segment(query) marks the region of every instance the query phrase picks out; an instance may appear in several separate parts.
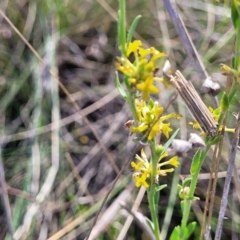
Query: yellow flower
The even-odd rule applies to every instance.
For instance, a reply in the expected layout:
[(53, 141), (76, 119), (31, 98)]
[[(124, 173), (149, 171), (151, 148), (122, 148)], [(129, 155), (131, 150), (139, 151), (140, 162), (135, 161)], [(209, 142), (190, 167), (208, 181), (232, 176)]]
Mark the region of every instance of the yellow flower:
[(135, 186), (137, 187), (144, 186), (146, 188), (150, 187), (149, 186), (149, 184), (147, 182), (147, 175), (145, 174), (136, 174), (134, 175), (133, 175), (135, 179), (135, 183), (136, 181)]
[(150, 130), (149, 134), (147, 138), (148, 140), (152, 140), (156, 135), (156, 134), (162, 132), (168, 139), (169, 137), (169, 133), (173, 131), (172, 130), (170, 126), (170, 123), (166, 123), (165, 121), (171, 118), (175, 118), (177, 119), (182, 118), (180, 114), (173, 113), (163, 116), (159, 117), (163, 112), (164, 108), (163, 107), (159, 107), (157, 102), (152, 102), (154, 101), (150, 100), (147, 105), (145, 101), (142, 101), (136, 100), (135, 103), (137, 113), (139, 122), (138, 120), (137, 124), (133, 125), (130, 126), (130, 130), (135, 133), (144, 133), (149, 130)]
[(136, 78), (137, 74), (137, 69), (127, 58), (123, 57), (119, 58), (117, 58), (118, 62), (115, 63), (115, 66), (116, 68), (127, 76), (131, 77), (132, 78)]
[[(134, 171), (133, 176), (135, 180), (135, 183), (136, 187), (145, 186), (143, 187), (148, 188), (151, 183), (152, 166), (152, 162), (149, 162), (143, 149), (141, 151), (141, 156), (137, 155), (136, 154), (136, 159), (139, 161), (136, 163), (131, 161), (131, 165)], [(158, 160), (156, 174), (154, 183), (158, 183), (159, 177), (160, 176), (166, 176), (168, 172), (169, 173), (174, 171), (174, 167), (177, 167), (179, 164), (177, 155), (173, 157), (167, 161), (161, 162), (168, 154), (167, 152), (164, 152), (159, 158)], [(172, 168), (162, 169), (160, 168), (165, 165), (169, 165), (173, 166)]]
[(173, 131), (170, 127), (170, 123), (166, 123), (165, 125), (165, 123), (161, 123), (160, 128), (165, 136), (167, 137), (165, 138), (169, 138), (169, 133)]
[(160, 130), (158, 122), (157, 123), (153, 125), (150, 132), (148, 136), (148, 140), (152, 140), (156, 135), (159, 131), (160, 133)]
[(163, 76), (165, 77), (161, 78), (155, 77), (154, 79), (155, 81), (163, 83), (166, 88), (170, 89), (171, 88), (170, 79), (170, 78)]
[(136, 110), (138, 115), (139, 121), (148, 125), (152, 124), (163, 111), (164, 109), (163, 107), (159, 107), (158, 103), (157, 101), (153, 102), (152, 100), (147, 103), (149, 104), (146, 104), (146, 102), (142, 100), (140, 102), (137, 98), (135, 101)]
[(175, 156), (173, 157), (169, 160), (166, 162), (166, 163), (175, 167), (178, 167), (180, 163), (179, 164), (178, 158), (179, 157)]
[(142, 46), (142, 42), (140, 40), (137, 40), (133, 41), (134, 42), (128, 44), (127, 49), (127, 51), (126, 54), (128, 58), (129, 56), (132, 52), (135, 53), (136, 53), (139, 48), (140, 47)]
[(150, 74), (149, 75), (144, 82), (137, 84), (136, 87), (138, 90), (142, 91), (142, 98), (145, 102), (148, 98), (150, 93), (157, 94), (155, 93), (159, 93), (160, 90), (155, 86), (153, 84), (153, 79), (154, 81), (153, 74), (154, 73)]
[(152, 169), (151, 165), (148, 160), (143, 149), (141, 151), (141, 157), (138, 155), (136, 155), (136, 160), (137, 158), (138, 162), (139, 163), (131, 162), (131, 166), (134, 170), (134, 172), (133, 176), (135, 179), (136, 183), (136, 187), (140, 187), (141, 185), (147, 188), (149, 185), (148, 183), (150, 179)]
[[(167, 55), (160, 52), (153, 47), (146, 49), (142, 47), (142, 41), (136, 40), (127, 45), (126, 56), (118, 57), (116, 64), (116, 68), (128, 77), (128, 81), (130, 86), (137, 91), (138, 89), (142, 94), (142, 99), (147, 100), (150, 94), (155, 94), (160, 91), (154, 84), (155, 78), (155, 74), (154, 70), (156, 69), (157, 65), (157, 60), (162, 57)], [(132, 62), (127, 58), (133, 53), (134, 55), (134, 61)]]
[(156, 61), (157, 59), (162, 57), (167, 56), (167, 55), (161, 52), (160, 52), (153, 47), (149, 48), (151, 49), (152, 58), (151, 61)]
[(216, 122), (219, 120), (220, 115), (221, 111), (221, 107), (219, 107), (214, 110), (213, 108), (209, 107), (209, 110), (213, 117)]
[[(219, 107), (215, 109), (214, 109), (210, 107), (209, 106), (209, 110), (212, 115), (212, 116), (216, 122), (218, 122), (221, 112), (221, 107)], [(188, 123), (190, 126), (191, 124), (194, 129), (201, 129), (201, 128), (200, 124), (196, 121), (191, 122)], [(235, 133), (234, 132), (234, 128), (229, 128), (225, 126), (224, 130), (227, 132)], [(218, 131), (222, 131), (223, 127), (224, 127), (223, 125), (219, 125), (218, 127)], [(201, 132), (201, 135), (205, 136), (207, 135), (203, 132)]]
[(189, 125), (192, 125), (194, 129), (200, 129), (201, 128), (200, 124), (196, 121), (192, 122), (189, 122)]

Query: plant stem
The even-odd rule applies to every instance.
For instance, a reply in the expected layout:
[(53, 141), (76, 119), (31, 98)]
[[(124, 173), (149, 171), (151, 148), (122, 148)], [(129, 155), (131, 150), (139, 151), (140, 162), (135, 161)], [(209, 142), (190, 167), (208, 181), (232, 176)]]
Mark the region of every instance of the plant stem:
[(193, 165), (195, 161), (198, 161), (198, 168), (192, 174), (192, 179), (189, 191), (189, 194), (187, 199), (184, 199), (183, 208), (183, 216), (181, 224), (181, 230), (180, 239), (184, 239), (184, 231), (187, 226), (187, 220), (188, 222), (191, 207), (191, 203), (194, 197), (194, 194), (196, 187), (198, 179), (198, 176), (200, 172), (202, 164), (203, 164), (205, 158), (210, 147), (208, 144), (205, 151), (199, 150), (198, 150), (193, 159)]
[(156, 154), (155, 144), (154, 141), (151, 145), (152, 166), (151, 181), (150, 188), (148, 192), (147, 191), (148, 197), (149, 207), (151, 215), (151, 217), (154, 227), (154, 234), (156, 238), (156, 240), (160, 240), (160, 232), (158, 219), (158, 215), (157, 204), (155, 201), (155, 194), (156, 194), (154, 181), (155, 181), (157, 170), (157, 168), (158, 158)]
[(125, 0), (119, 0), (119, 8), (118, 30), (118, 42), (120, 50), (123, 56), (124, 54), (125, 56), (125, 52), (126, 36), (126, 7)]
[(162, 226), (161, 229), (161, 239), (164, 240), (166, 239), (167, 234), (171, 220), (173, 212), (173, 208), (175, 204), (176, 199), (178, 195), (177, 192), (178, 190), (179, 176), (181, 169), (181, 165), (175, 169), (173, 178), (171, 187), (171, 191), (168, 202), (168, 206), (164, 217), (164, 221)]
[(238, 71), (239, 70), (240, 62), (240, 51), (239, 53), (240, 49), (240, 28), (239, 26), (236, 30), (236, 35), (235, 50), (235, 55), (233, 68)]
[[(129, 105), (134, 120), (136, 121), (140, 120), (138, 118), (138, 116), (136, 111), (134, 94), (131, 94), (131, 88), (126, 84), (127, 88), (128, 88), (127, 101)], [(126, 83), (126, 79), (125, 82)]]

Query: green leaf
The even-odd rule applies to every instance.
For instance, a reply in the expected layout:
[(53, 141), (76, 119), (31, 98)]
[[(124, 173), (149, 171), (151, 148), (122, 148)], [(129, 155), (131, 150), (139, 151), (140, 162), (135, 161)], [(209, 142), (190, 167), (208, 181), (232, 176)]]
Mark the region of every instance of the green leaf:
[(132, 37), (134, 32), (141, 17), (141, 15), (138, 15), (134, 20), (131, 25), (127, 36), (127, 43), (130, 43), (132, 41)]
[(190, 185), (190, 184), (192, 180), (193, 179), (189, 177), (189, 178), (184, 179), (183, 184), (182, 188), (183, 186), (183, 188)]
[(172, 142), (173, 140), (176, 136), (179, 130), (178, 128), (171, 136), (168, 141), (164, 144), (164, 146), (159, 145), (159, 146), (156, 147), (156, 153), (158, 157), (158, 158), (163, 155), (168, 148)]
[[(183, 238), (180, 239), (182, 239), (187, 240), (191, 236), (194, 231), (196, 226), (196, 222), (192, 222), (191, 224), (190, 222), (184, 230), (183, 234)], [(176, 226), (173, 231), (170, 237), (170, 240), (179, 240), (180, 238), (181, 232), (181, 230), (180, 226)]]
[(184, 239), (187, 239), (185, 240), (189, 239), (189, 238), (192, 234), (194, 231), (196, 226), (196, 222), (191, 222), (193, 223), (189, 223), (187, 227), (185, 228), (184, 233)]
[(150, 227), (153, 232), (154, 232), (154, 224), (153, 223), (149, 218), (145, 217), (147, 225)]
[[(159, 202), (160, 196), (160, 192), (155, 190), (157, 189), (155, 187), (154, 199), (154, 203), (157, 207)], [(160, 208), (156, 208), (155, 212), (156, 210), (156, 214), (158, 214), (158, 209)]]
[(232, 60), (232, 65), (235, 70), (237, 70), (239, 68), (240, 64), (240, 57), (238, 53), (239, 53), (240, 49), (240, 14), (240, 4), (239, 0), (232, 0), (232, 6), (231, 10), (232, 15), (232, 19), (236, 34), (235, 49), (235, 56)]
[(193, 175), (198, 171), (199, 167), (202, 167), (200, 166), (201, 162), (201, 156), (202, 152), (203, 151), (199, 150), (195, 153), (193, 160), (192, 161), (190, 172), (192, 176)]
[(127, 95), (124, 89), (121, 84), (119, 78), (117, 70), (116, 73), (116, 79), (115, 80), (117, 89), (118, 89), (120, 95), (126, 100), (127, 99)]
[(150, 97), (150, 100), (149, 100), (147, 105), (151, 108), (155, 107), (154, 106), (154, 102)]
[(119, 0), (119, 6), (120, 10), (118, 12), (118, 40), (119, 48), (121, 52), (122, 55), (125, 55), (126, 49), (125, 50), (126, 46), (126, 7), (125, 0)]
[(180, 233), (181, 231), (180, 226), (176, 226), (173, 231), (170, 237), (170, 240), (179, 240)]
[(157, 191), (157, 192), (162, 190), (163, 189), (167, 187), (167, 184), (163, 184), (165, 185), (162, 185), (155, 187), (155, 191)]
[(164, 144), (164, 146), (162, 154), (166, 151), (171, 144), (174, 139), (178, 133), (180, 129), (179, 127), (171, 136), (168, 141)]
[(239, 0), (232, 0), (232, 9), (231, 7), (232, 12), (231, 10), (232, 19), (235, 30), (237, 30), (239, 26), (240, 20), (240, 5)]
[(223, 111), (227, 111), (229, 107), (229, 101), (228, 97), (224, 91), (222, 98), (221, 97), (221, 101), (220, 104), (221, 108)]
[(187, 200), (184, 200), (180, 202), (180, 204), (182, 212), (183, 214), (184, 210), (185, 202)]
[(178, 184), (178, 188), (177, 186), (178, 192), (182, 190), (183, 189), (182, 185)]
[(137, 137), (133, 137), (132, 141), (139, 144), (147, 146), (148, 144), (149, 146), (149, 140), (148, 142), (147, 138), (143, 139), (142, 135), (141, 135)]
[(213, 137), (208, 137), (207, 140), (208, 145), (214, 145), (221, 141), (223, 137), (224, 136), (217, 136)]

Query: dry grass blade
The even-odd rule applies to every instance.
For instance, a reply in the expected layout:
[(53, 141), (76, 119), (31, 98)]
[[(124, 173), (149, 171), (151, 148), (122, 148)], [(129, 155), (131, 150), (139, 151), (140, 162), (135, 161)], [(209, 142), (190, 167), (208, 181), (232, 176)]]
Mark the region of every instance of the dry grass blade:
[(207, 79), (208, 75), (203, 64), (195, 47), (184, 24), (180, 16), (177, 11), (176, 7), (171, 0), (163, 0), (164, 4), (167, 10), (176, 30), (180, 38), (184, 48), (187, 54), (194, 66), (194, 67), (198, 73), (201, 80), (203, 81)]
[(126, 189), (120, 194), (102, 215), (94, 226), (88, 239), (91, 240), (97, 239), (100, 235), (109, 225), (112, 221), (116, 218), (117, 214), (121, 207), (121, 202), (126, 202), (126, 200), (130, 197), (132, 189)]
[[(122, 240), (124, 239), (131, 224), (133, 220), (134, 219), (132, 215), (129, 215), (127, 218), (126, 223), (125, 221), (124, 225), (119, 234), (117, 240)], [(131, 210), (132, 211), (137, 211), (144, 196), (146, 190), (144, 190), (146, 189), (142, 187), (141, 186), (140, 191), (139, 191), (133, 206)]]
[(145, 234), (146, 234), (148, 239), (151, 240), (155, 240), (155, 236), (153, 234), (152, 230), (149, 226), (146, 220), (145, 216), (138, 212), (128, 208), (127, 206), (123, 205), (121, 206), (128, 211), (133, 217), (138, 224), (142, 229)]

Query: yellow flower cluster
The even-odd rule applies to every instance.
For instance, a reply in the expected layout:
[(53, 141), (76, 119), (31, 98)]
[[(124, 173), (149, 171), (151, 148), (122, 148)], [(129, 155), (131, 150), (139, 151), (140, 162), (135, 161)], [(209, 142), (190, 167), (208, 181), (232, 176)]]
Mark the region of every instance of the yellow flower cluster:
[(171, 118), (180, 119), (182, 115), (174, 113), (173, 113), (163, 116), (161, 116), (163, 112), (164, 108), (163, 107), (159, 107), (158, 102), (153, 102), (151, 99), (147, 104), (144, 100), (140, 101), (136, 98), (135, 103), (136, 109), (138, 117), (138, 119), (137, 126), (131, 126), (130, 129), (133, 133), (144, 133), (150, 129), (151, 129), (149, 133), (147, 138), (148, 140), (152, 140), (156, 135), (156, 134), (161, 132), (168, 138), (169, 138), (169, 134), (172, 130), (170, 127), (170, 123), (163, 122)]
[[(116, 64), (116, 68), (128, 77), (128, 81), (129, 85), (142, 92), (142, 98), (145, 102), (151, 93), (156, 95), (161, 90), (154, 85), (154, 81), (158, 81), (162, 82), (168, 86), (170, 85), (165, 82), (163, 78), (159, 78), (155, 77), (155, 72), (157, 68), (157, 60), (162, 57), (167, 55), (160, 52), (153, 47), (146, 49), (142, 47), (142, 41), (136, 40), (133, 42), (128, 44), (127, 47), (126, 56), (119, 57), (117, 58), (118, 62)], [(128, 58), (133, 54), (134, 58), (133, 64)]]
[[(212, 115), (213, 119), (217, 122), (218, 122), (220, 115), (221, 111), (221, 107), (219, 107), (215, 109), (214, 109), (211, 107), (208, 108), (210, 112)], [(194, 122), (189, 122), (189, 125), (193, 125), (191, 126), (195, 129), (201, 129), (201, 128), (200, 124), (196, 121), (192, 121)], [(233, 132), (236, 131), (232, 128), (228, 128), (226, 127), (224, 128), (226, 132)], [(223, 127), (223, 125), (220, 125), (218, 128), (219, 131), (221, 131)], [(201, 135), (205, 135), (204, 131), (203, 133), (202, 131)]]
[[(221, 109), (220, 107), (215, 109), (215, 110), (211, 107), (208, 108), (213, 118), (216, 122), (218, 122), (220, 115)], [(195, 129), (201, 129), (201, 128), (200, 124), (196, 121), (192, 121), (194, 122), (189, 122), (189, 125), (193, 125), (191, 126)], [(203, 132), (202, 134), (204, 134)]]
[[(163, 78), (156, 77), (155, 75), (158, 70), (157, 63), (160, 58), (166, 56), (165, 54), (160, 52), (153, 47), (147, 49), (142, 46), (142, 42), (138, 40), (129, 43), (126, 47), (126, 53), (122, 56), (117, 58), (116, 68), (125, 75), (125, 83), (129, 92), (125, 96), (132, 96), (126, 100), (131, 101), (131, 105), (134, 109), (135, 117), (134, 121), (129, 121), (124, 125), (130, 129), (132, 133), (141, 133), (142, 136), (148, 132), (147, 141), (152, 141), (155, 137), (157, 133), (163, 133), (168, 139), (171, 132), (173, 131), (168, 120), (171, 118), (180, 119), (181, 115), (174, 113), (163, 115), (164, 111), (164, 108), (158, 105), (158, 103), (149, 98), (150, 94), (156, 94), (161, 91), (154, 85), (156, 81), (162, 82), (167, 88), (171, 87), (169, 81), (171, 73), (171, 67), (169, 61), (166, 61), (162, 70), (163, 74)], [(141, 156), (136, 155), (137, 163), (132, 162), (131, 165), (134, 170), (134, 176), (136, 183), (136, 187), (145, 186), (147, 189), (151, 184), (158, 183), (159, 176), (164, 176), (168, 173), (174, 171), (174, 167), (177, 167), (179, 164), (177, 156), (171, 158), (170, 160), (162, 162), (162, 159), (168, 155), (168, 152), (160, 150), (160, 155), (159, 159), (151, 159), (149, 162), (142, 148)], [(171, 165), (171, 168), (161, 168), (166, 165)], [(152, 183), (151, 180), (155, 179)]]
[[(143, 149), (141, 151), (141, 156), (137, 155), (136, 154), (136, 159), (139, 161), (136, 163), (131, 161), (131, 165), (134, 170), (134, 172), (133, 176), (135, 180), (135, 183), (136, 187), (145, 186), (143, 187), (148, 188), (151, 183), (152, 164), (149, 162)], [(161, 162), (164, 158), (168, 156), (168, 153), (165, 151), (160, 157), (158, 160), (157, 167), (157, 174), (155, 178), (154, 183), (158, 183), (158, 180), (159, 176), (166, 176), (168, 172), (169, 173), (174, 171), (174, 167), (177, 167), (179, 164), (178, 158), (179, 157), (175, 156), (168, 160), (163, 162)], [(169, 168), (162, 169), (162, 167), (168, 165), (174, 166), (173, 167)]]

